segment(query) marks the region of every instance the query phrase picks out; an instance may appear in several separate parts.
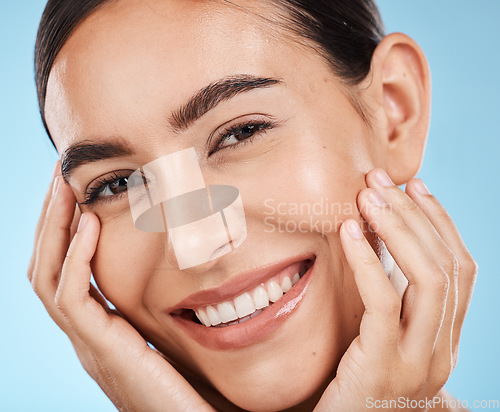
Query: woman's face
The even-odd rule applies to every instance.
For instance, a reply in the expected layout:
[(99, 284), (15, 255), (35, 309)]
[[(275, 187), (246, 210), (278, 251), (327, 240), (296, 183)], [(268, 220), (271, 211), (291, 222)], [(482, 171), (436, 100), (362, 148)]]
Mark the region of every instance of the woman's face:
[[(323, 59), (311, 49), (300, 45), (272, 24), (252, 13), (270, 14), (259, 2), (243, 2), (250, 11), (222, 2), (192, 1), (188, 2), (119, 0), (106, 5), (78, 26), (59, 54), (49, 78), (46, 113), (49, 128), (60, 154), (84, 141), (92, 146), (118, 143), (125, 148), (82, 149), (72, 158), (87, 155), (86, 162), (72, 162), (67, 179), (79, 203), (87, 201), (87, 193), (104, 181), (127, 177), (136, 169), (160, 157), (194, 147), (206, 183), (237, 186), (242, 196), (248, 236), (241, 246), (217, 259), (180, 271), (166, 233), (147, 233), (135, 228), (126, 194), (120, 195), (120, 183), (106, 187), (93, 203), (81, 205), (82, 211), (92, 211), (100, 218), (102, 230), (92, 269), (100, 290), (143, 335), (180, 367), (203, 377), (234, 403), (246, 409), (282, 409), (303, 401), (314, 395), (334, 372), (344, 351), (357, 334), (363, 308), (353, 278), (344, 258), (337, 229), (345, 217), (358, 217), (356, 195), (364, 186), (364, 174), (379, 162), (371, 131), (353, 106), (340, 82), (332, 75)], [(292, 275), (303, 268), (309, 271), (285, 296), (248, 321), (227, 327), (207, 327), (192, 321), (190, 310), (229, 301), (284, 272)], [(181, 128), (172, 127), (173, 115), (201, 89), (223, 81), (231, 91)], [(234, 78), (247, 82), (253, 77), (279, 80), (240, 88)]]

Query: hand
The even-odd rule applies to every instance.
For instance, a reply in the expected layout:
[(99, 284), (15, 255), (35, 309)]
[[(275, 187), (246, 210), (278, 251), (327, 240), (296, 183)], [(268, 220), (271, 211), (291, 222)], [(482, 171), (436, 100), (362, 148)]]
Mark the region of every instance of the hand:
[(90, 262), (95, 252), (100, 231), (100, 224), (96, 215), (87, 212), (82, 215), (78, 232), (74, 234), (80, 211), (75, 212), (76, 200), (70, 188), (58, 173), (47, 193), (40, 219), (36, 230), (34, 251), (28, 271), (28, 277), (34, 289), (52, 318), (69, 337), (82, 364), (91, 377), (95, 380), (119, 410), (130, 411), (214, 411), (208, 404), (161, 355), (153, 350), (133, 327), (109, 308), (105, 300), (90, 282), (91, 275)]
[(406, 185), (406, 194), (391, 182), (384, 170), (374, 169), (366, 175), (367, 188), (361, 191), (358, 197), (358, 207), (363, 217), (383, 241), (408, 280), (409, 284), (402, 301), (391, 284), (376, 254), (361, 232), (358, 222), (352, 219), (345, 221), (339, 231), (346, 258), (352, 270), (365, 309), (360, 326), (360, 334), (353, 341), (341, 360), (335, 378), (326, 389), (315, 410), (322, 411), (342, 410), (355, 411), (368, 408), (367, 398), (376, 401), (406, 399), (413, 402), (413, 410), (426, 410), (425, 398), (432, 399), (442, 388), (456, 365), (461, 330), (471, 297), (477, 272), (477, 265), (469, 253), (450, 217), (419, 179), (413, 179)]

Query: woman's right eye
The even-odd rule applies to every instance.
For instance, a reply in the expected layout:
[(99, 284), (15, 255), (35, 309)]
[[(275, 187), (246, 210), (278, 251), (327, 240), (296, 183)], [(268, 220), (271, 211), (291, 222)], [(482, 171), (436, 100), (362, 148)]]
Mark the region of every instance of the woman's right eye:
[(106, 197), (115, 195), (126, 191), (127, 189), (128, 182), (128, 178), (126, 177), (122, 177), (104, 186), (101, 191), (98, 195), (98, 197)]
[(117, 199), (127, 192), (131, 183), (129, 178), (132, 172), (128, 171), (119, 171), (99, 178), (90, 184), (85, 193), (85, 201), (80, 203), (89, 205), (101, 201), (109, 201)]

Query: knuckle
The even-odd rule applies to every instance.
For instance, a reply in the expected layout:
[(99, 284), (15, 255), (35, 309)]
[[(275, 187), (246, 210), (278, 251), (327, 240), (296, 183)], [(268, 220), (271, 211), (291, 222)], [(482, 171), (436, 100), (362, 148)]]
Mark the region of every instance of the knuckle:
[(29, 282), (32, 283), (33, 275), (33, 269), (31, 263), (27, 270), (26, 275)]
[(56, 307), (59, 311), (64, 313), (65, 311), (65, 305), (62, 299), (61, 299), (56, 296), (56, 299), (55, 297), (54, 302)]
[(391, 222), (393, 226), (395, 231), (402, 232), (408, 232), (409, 228), (402, 216), (396, 213), (392, 213), (391, 218)]
[[(376, 231), (377, 235), (386, 243), (391, 240), (392, 233), (406, 233), (409, 229), (406, 223), (399, 214), (391, 212), (393, 213), (388, 214), (386, 220), (383, 225), (378, 225)], [(371, 221), (369, 226), (373, 226)]]
[(34, 254), (31, 258), (27, 269), (26, 272), (27, 277), (30, 282), (32, 281), (34, 269), (35, 267), (35, 262), (36, 260)]
[(448, 275), (450, 276), (454, 276), (458, 273), (460, 265), (458, 260), (454, 253), (450, 250), (447, 255), (448, 255), (443, 266), (443, 268)]
[(475, 276), (477, 274), (478, 270), (478, 265), (476, 261), (470, 255), (466, 258), (462, 260), (459, 264), (460, 270), (465, 273)]
[(432, 376), (432, 384), (438, 387), (442, 387), (448, 380), (453, 370), (453, 364), (450, 356), (448, 360), (442, 361), (437, 365), (435, 370)]
[(432, 277), (432, 285), (434, 289), (440, 291), (444, 293), (447, 293), (449, 287), (450, 281), (450, 279), (447, 273), (444, 269), (440, 268), (435, 271), (435, 272)]
[(44, 294), (42, 289), (36, 284), (32, 284), (33, 288), (34, 291), (38, 298), (43, 302), (44, 302)]
[(402, 212), (409, 213), (413, 213), (417, 211), (419, 209), (415, 202), (407, 196), (399, 196), (397, 199), (397, 205)]
[(379, 261), (372, 256), (365, 256), (367, 255), (360, 257), (360, 262), (362, 266), (373, 267), (378, 266), (380, 263), (380, 261)]
[(64, 262), (64, 267), (68, 270), (72, 270), (79, 266), (82, 263), (80, 259), (76, 256), (75, 257), (74, 251), (72, 254), (71, 247), (66, 254)]
[(64, 293), (63, 292), (62, 294), (60, 290), (58, 290), (55, 296), (54, 301), (55, 305), (58, 310), (64, 314), (67, 314), (69, 306), (69, 302)]
[(32, 273), (31, 284), (31, 285), (36, 294), (40, 297), (41, 297), (40, 292), (41, 294), (42, 286), (41, 277), (39, 273), (40, 272), (35, 271)]
[(452, 223), (452, 219), (447, 211), (441, 206), (437, 208), (436, 207), (435, 213), (437, 217), (437, 220), (447, 223), (446, 222)]
[(453, 349), (451, 356), (451, 369), (450, 374), (454, 371), (458, 362), (458, 347), (457, 349)]
[(37, 295), (40, 296), (39, 291), (40, 293), (40, 284), (38, 281), (37, 276), (34, 276), (31, 280), (31, 284), (32, 288)]

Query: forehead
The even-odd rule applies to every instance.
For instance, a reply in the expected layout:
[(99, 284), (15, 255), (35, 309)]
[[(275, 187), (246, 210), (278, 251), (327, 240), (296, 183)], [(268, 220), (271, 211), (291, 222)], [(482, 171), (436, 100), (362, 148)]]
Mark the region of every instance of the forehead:
[(271, 15), (271, 9), (257, 1), (244, 1), (244, 7), (222, 1), (174, 0), (118, 0), (106, 4), (79, 25), (61, 50), (52, 69), (47, 89), (46, 108), (47, 123), (60, 152), (80, 136), (97, 134), (118, 135), (124, 119), (128, 122), (151, 120), (166, 117), (165, 108), (154, 103), (165, 102), (171, 110), (207, 84), (231, 74), (262, 74), (280, 77), (284, 67), (289, 67), (294, 55), (284, 51), (287, 43), (272, 24), (256, 16), (256, 12), (267, 17)]

